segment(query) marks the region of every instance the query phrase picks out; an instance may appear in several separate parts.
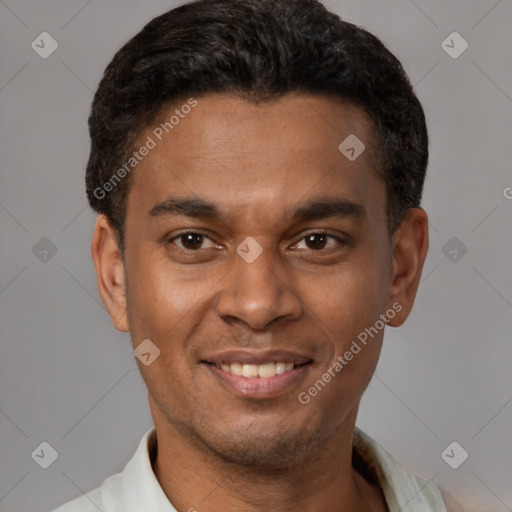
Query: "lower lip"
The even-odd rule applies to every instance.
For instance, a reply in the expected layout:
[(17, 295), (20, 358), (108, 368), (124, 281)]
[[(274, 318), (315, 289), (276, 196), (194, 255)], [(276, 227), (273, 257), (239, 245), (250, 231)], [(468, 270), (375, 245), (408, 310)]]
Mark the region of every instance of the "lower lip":
[(220, 368), (210, 364), (202, 365), (215, 377), (231, 391), (237, 395), (250, 398), (273, 398), (290, 391), (295, 386), (304, 378), (309, 369), (310, 364), (302, 365), (278, 375), (271, 377), (258, 377), (250, 378), (236, 375), (226, 372)]

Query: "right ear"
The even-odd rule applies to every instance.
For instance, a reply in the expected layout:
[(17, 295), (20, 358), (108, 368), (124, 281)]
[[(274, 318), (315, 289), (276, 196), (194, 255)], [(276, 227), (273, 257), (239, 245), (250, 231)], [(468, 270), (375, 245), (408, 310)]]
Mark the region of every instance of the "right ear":
[(100, 296), (110, 316), (115, 328), (122, 332), (129, 332), (127, 316), (126, 283), (124, 266), (122, 257), (115, 232), (105, 215), (101, 214), (97, 218), (91, 246), (91, 253), (96, 272), (98, 288)]

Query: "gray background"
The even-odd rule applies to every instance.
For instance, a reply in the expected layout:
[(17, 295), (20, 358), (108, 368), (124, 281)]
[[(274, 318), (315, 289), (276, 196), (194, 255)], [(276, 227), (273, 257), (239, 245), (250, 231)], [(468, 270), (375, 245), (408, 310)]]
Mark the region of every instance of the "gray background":
[[(143, 433), (152, 425), (144, 386), (135, 364), (128, 335), (115, 332), (99, 298), (89, 249), (95, 215), (87, 208), (83, 180), (89, 145), (86, 122), (93, 92), (114, 52), (150, 19), (178, 4), (172, 1), (112, 0), (0, 0), (0, 156), (1, 160), (0, 225), (2, 234), (0, 284), (1, 341), (0, 392), (0, 508), (1, 512), (46, 511), (100, 485), (106, 477), (121, 470), (132, 455)], [(402, 61), (426, 110), (431, 140), (431, 156), (423, 204), (430, 215), (431, 245), (414, 311), (403, 328), (387, 330), (381, 361), (362, 403), (358, 424), (408, 467), (449, 490), (471, 511), (512, 511), (512, 272), (512, 199), (511, 147), (512, 83), (512, 5), (510, 1), (326, 0), (327, 7), (378, 35)], [(469, 457), (457, 470), (447, 466), (440, 454), (453, 440), (469, 451)], [(42, 59), (30, 45), (43, 30), (49, 32), (60, 45), (48, 59)], [(58, 450), (58, 459), (45, 471), (30, 456), (43, 440)], [(456, 30), (470, 45), (456, 60), (443, 51), (441, 42)], [(52, 241), (58, 252), (44, 256), (33, 248), (44, 236)], [(462, 243), (469, 250), (461, 259)]]

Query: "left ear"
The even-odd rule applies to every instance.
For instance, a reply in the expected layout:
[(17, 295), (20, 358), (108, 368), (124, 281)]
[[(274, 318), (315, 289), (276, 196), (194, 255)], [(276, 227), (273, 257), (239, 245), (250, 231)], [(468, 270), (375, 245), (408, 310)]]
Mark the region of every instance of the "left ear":
[(404, 323), (413, 307), (429, 245), (428, 224), (428, 215), (422, 208), (413, 208), (407, 212), (400, 226), (394, 234), (392, 241), (392, 261), (391, 282), (389, 292), (389, 309), (394, 304), (395, 316), (388, 320), (388, 324), (394, 327), (398, 327)]

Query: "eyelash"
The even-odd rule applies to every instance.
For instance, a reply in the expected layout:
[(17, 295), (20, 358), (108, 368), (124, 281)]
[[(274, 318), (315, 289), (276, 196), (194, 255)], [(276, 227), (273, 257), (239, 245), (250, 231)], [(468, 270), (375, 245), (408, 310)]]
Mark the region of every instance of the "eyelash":
[[(333, 239), (341, 246), (347, 246), (348, 242), (336, 236), (326, 232), (320, 231), (315, 231), (306, 234), (297, 242), (293, 245), (296, 245), (304, 240), (309, 236), (316, 235), (324, 235), (328, 238)], [(194, 235), (198, 235), (206, 239), (213, 241), (210, 237), (202, 233), (194, 231), (187, 231), (179, 234), (169, 239), (167, 243), (169, 244), (174, 243), (174, 240), (179, 239), (187, 235), (193, 234)], [(202, 248), (194, 250), (181, 247), (177, 246), (179, 250), (186, 252), (194, 253), (198, 253)], [(315, 252), (319, 252), (326, 251), (333, 248), (324, 248), (316, 250), (314, 249), (309, 249), (310, 251)]]

